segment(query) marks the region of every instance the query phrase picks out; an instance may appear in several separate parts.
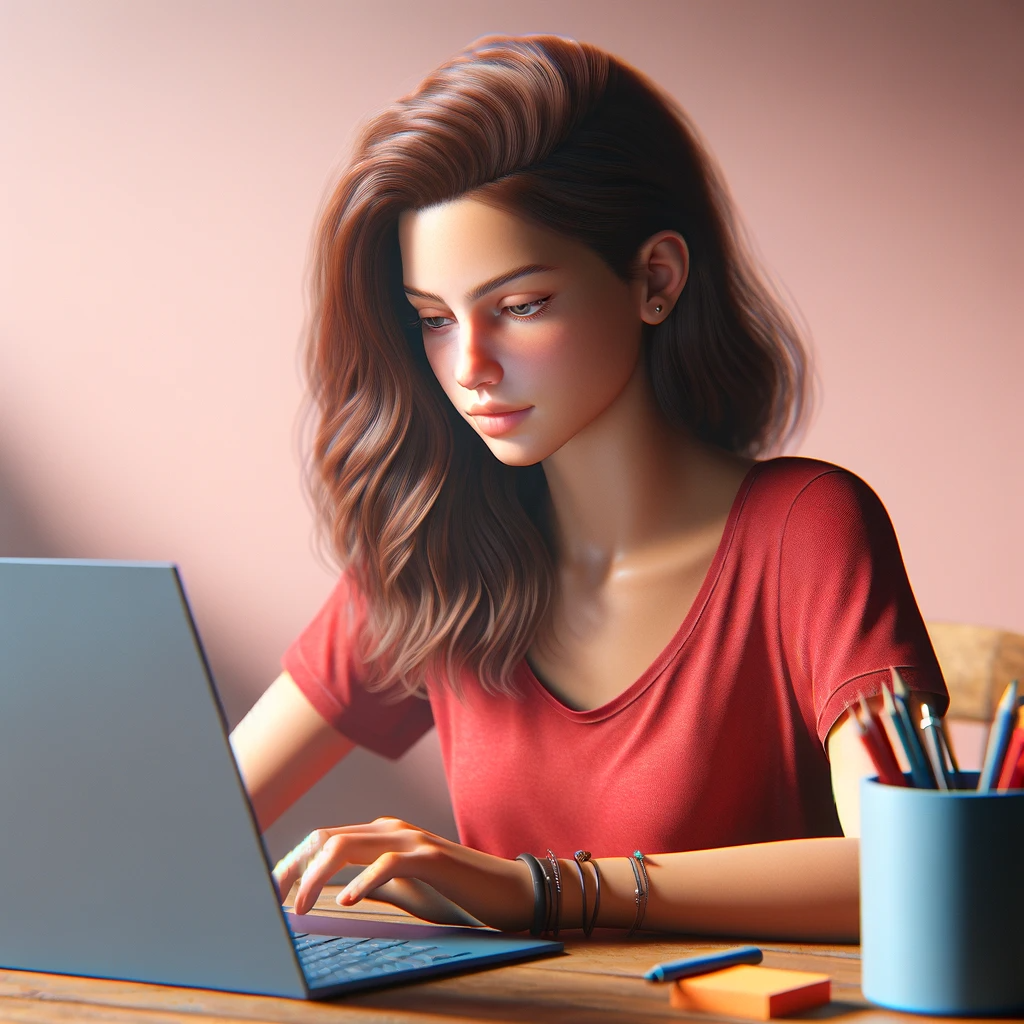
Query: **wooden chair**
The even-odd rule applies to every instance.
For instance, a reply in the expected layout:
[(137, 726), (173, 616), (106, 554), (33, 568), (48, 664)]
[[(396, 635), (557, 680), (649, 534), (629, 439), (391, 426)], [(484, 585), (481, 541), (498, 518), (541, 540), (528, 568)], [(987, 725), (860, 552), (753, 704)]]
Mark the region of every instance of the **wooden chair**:
[(988, 731), (997, 704), (1007, 684), (1016, 677), (1024, 687), (1024, 635), (982, 626), (946, 623), (926, 623), (927, 628), (950, 694), (950, 706), (946, 716), (952, 744), (956, 750), (962, 770), (976, 770), (981, 767)]
[(986, 722), (991, 722), (998, 701), (1008, 683), (1016, 677), (1024, 686), (1024, 635), (982, 626), (945, 623), (927, 623), (927, 628), (950, 694), (949, 718)]

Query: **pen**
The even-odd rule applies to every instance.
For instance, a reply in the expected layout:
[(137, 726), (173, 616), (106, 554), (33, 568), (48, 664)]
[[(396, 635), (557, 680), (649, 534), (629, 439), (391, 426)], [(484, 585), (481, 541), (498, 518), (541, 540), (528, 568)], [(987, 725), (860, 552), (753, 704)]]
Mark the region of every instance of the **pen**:
[(933, 715), (927, 703), (921, 703), (921, 730), (924, 746), (929, 759), (938, 788), (945, 791), (952, 788), (947, 773), (939, 724), (939, 719)]
[(1013, 680), (1006, 688), (999, 702), (989, 734), (983, 765), (977, 788), (979, 792), (991, 791), (999, 776), (1009, 743), (1014, 722), (1018, 698), (1018, 680)]
[(944, 719), (940, 718), (938, 722), (939, 733), (947, 760), (951, 770), (952, 788), (957, 790), (961, 788), (960, 770)]
[(741, 964), (759, 964), (763, 958), (762, 950), (755, 946), (744, 946), (657, 964), (642, 976), (649, 981), (671, 981), (715, 971), (728, 967)]

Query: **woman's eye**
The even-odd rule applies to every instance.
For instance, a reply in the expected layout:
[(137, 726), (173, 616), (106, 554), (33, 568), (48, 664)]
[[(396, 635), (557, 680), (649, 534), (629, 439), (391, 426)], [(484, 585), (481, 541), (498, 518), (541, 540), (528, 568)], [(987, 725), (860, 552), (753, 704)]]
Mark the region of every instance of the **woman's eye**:
[(526, 303), (515, 304), (504, 307), (514, 318), (522, 319), (535, 316), (546, 304), (549, 300), (550, 296), (544, 298)]
[(430, 330), (439, 330), (454, 322), (449, 318), (438, 316), (432, 316), (430, 317), (424, 317), (420, 318), (420, 323)]

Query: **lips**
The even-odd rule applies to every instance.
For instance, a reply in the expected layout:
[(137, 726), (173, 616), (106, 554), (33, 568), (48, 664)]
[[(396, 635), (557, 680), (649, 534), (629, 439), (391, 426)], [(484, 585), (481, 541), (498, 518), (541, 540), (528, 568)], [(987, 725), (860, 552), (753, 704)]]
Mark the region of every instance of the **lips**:
[(521, 424), (532, 410), (533, 406), (517, 409), (498, 406), (472, 406), (467, 413), (472, 417), (479, 431), (488, 436), (496, 438), (508, 434)]

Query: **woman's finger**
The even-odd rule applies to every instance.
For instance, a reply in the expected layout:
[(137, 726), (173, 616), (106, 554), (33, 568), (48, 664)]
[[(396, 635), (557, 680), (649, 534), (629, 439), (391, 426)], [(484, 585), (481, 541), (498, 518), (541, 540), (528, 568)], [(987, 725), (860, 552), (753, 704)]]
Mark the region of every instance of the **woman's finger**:
[(286, 899), (295, 883), (306, 871), (313, 858), (327, 839), (336, 834), (389, 833), (401, 830), (414, 830), (431, 839), (443, 842), (441, 837), (421, 829), (416, 829), (403, 820), (392, 817), (380, 817), (371, 822), (313, 830), (291, 851), (277, 862), (272, 872), (274, 882), (281, 900)]
[(384, 852), (348, 884), (336, 899), (340, 906), (348, 906), (370, 895), (393, 880), (415, 878), (437, 890), (445, 900), (481, 922), (506, 930), (521, 930), (529, 925), (532, 914), (532, 880), (526, 865), (491, 856), (446, 842), (443, 846), (420, 844), (408, 851), (391, 850)]
[(301, 876), (294, 900), (294, 911), (299, 914), (307, 913), (315, 903), (323, 887), (335, 873), (347, 864), (370, 864), (383, 854), (396, 849), (409, 850), (422, 840), (423, 834), (417, 830), (384, 831), (373, 833), (353, 833), (340, 830), (331, 830), (331, 834), (324, 840), (320, 849), (310, 861)]
[(314, 830), (275, 865), (272, 875), (280, 900), (286, 899), (294, 884), (306, 870), (314, 856), (319, 852), (323, 842), (327, 837), (324, 830)]

